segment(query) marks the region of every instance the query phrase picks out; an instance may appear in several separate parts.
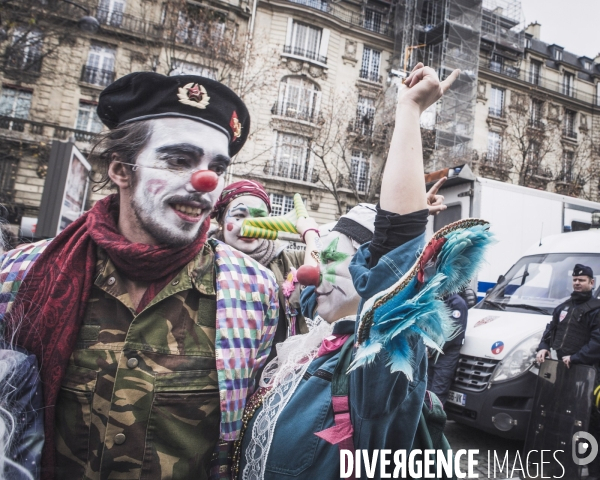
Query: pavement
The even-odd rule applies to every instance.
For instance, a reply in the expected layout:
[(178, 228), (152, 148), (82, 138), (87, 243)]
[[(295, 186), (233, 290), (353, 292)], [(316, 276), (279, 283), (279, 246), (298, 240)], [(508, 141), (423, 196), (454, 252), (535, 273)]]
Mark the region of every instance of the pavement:
[[(447, 438), (455, 453), (459, 449), (471, 450), (476, 449), (480, 452), (473, 457), (478, 463), (474, 469), (474, 473), (480, 473), (478, 478), (519, 479), (519, 462), (516, 462), (516, 468), (514, 469), (517, 452), (521, 453), (523, 442), (504, 439), (449, 420), (446, 425), (445, 432)], [(467, 473), (467, 457), (463, 457), (460, 462), (462, 471)], [(507, 460), (503, 468), (499, 467), (505, 460), (505, 456)], [(499, 461), (494, 463), (494, 453)]]

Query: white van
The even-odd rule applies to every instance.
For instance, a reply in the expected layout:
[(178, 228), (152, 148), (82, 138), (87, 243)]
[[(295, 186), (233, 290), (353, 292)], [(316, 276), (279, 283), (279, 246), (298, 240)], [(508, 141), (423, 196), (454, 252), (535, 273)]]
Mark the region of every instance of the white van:
[(469, 311), (465, 342), (461, 350), (459, 365), (446, 407), (449, 419), (507, 438), (523, 440), (525, 437), (532, 405), (538, 369), (534, 361), (537, 348), (544, 330), (556, 306), (568, 299), (572, 291), (572, 271), (575, 264), (579, 263), (590, 266), (596, 275), (596, 286), (600, 275), (600, 229), (594, 228), (586, 231), (559, 234), (544, 238), (539, 245), (529, 249), (508, 271), (486, 295), (484, 299)]

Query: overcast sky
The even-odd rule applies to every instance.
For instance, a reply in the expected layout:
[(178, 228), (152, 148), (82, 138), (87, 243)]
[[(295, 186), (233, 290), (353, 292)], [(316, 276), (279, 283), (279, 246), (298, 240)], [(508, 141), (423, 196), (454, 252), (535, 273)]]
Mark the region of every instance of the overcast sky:
[(587, 56), (593, 59), (600, 51), (600, 0), (521, 0), (523, 12), (526, 21), (526, 25), (535, 21), (541, 24), (541, 40), (550, 44), (554, 43), (579, 56)]

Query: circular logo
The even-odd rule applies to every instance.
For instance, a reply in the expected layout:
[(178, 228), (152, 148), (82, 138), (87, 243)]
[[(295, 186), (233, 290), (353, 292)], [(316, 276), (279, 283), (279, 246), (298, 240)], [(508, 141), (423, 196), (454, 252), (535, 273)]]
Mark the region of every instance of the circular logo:
[(456, 319), (460, 318), (461, 316), (461, 312), (458, 310), (454, 310), (452, 313), (452, 317)]
[(492, 353), (496, 355), (499, 354), (503, 351), (504, 347), (504, 343), (502, 341), (498, 341), (494, 343), (491, 348)]

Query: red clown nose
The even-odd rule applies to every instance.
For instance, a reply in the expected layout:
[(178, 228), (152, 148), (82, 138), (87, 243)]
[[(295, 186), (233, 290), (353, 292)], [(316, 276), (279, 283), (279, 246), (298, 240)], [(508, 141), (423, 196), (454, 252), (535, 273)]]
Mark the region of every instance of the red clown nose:
[(191, 178), (191, 182), (192, 186), (196, 191), (201, 192), (210, 192), (216, 189), (219, 179), (218, 175), (214, 171), (210, 170), (200, 170), (193, 173)]
[(318, 286), (320, 283), (320, 270), (318, 266), (312, 266), (304, 265), (299, 267), (296, 273), (296, 276), (299, 283), (305, 286)]

